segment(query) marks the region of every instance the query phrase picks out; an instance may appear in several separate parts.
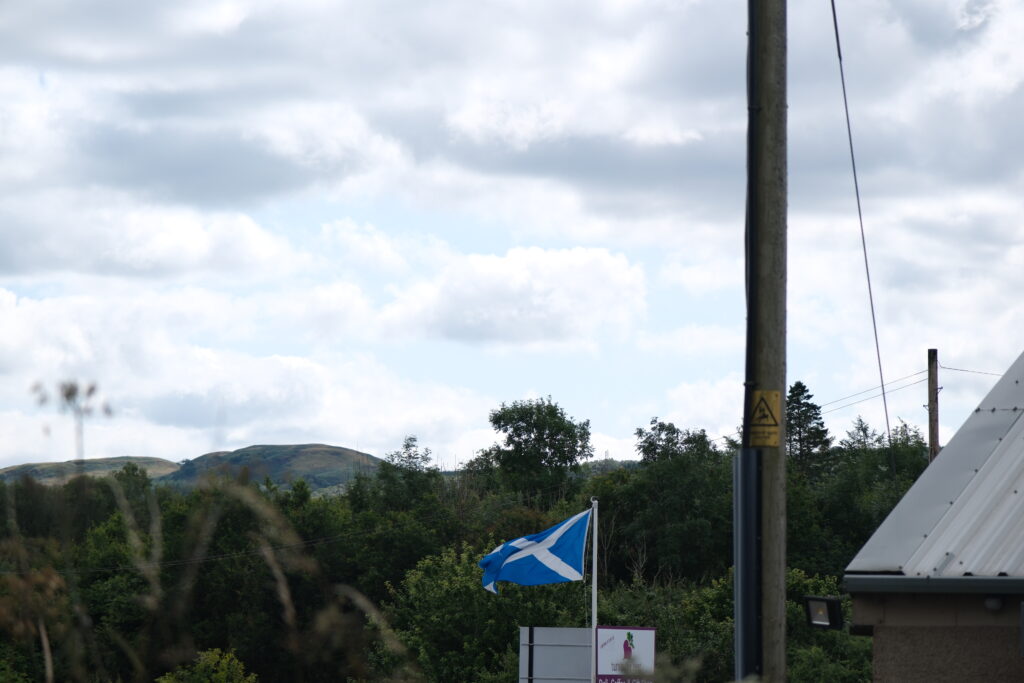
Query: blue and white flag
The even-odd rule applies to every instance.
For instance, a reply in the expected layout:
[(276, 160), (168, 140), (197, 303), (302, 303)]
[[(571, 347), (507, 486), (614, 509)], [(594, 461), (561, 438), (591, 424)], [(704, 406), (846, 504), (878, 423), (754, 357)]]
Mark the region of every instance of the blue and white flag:
[(591, 510), (586, 510), (542, 532), (513, 540), (500, 545), (478, 563), (484, 571), (482, 581), (484, 588), (494, 593), (498, 593), (496, 581), (505, 581), (523, 585), (533, 585), (582, 580), (585, 543), (590, 520)]

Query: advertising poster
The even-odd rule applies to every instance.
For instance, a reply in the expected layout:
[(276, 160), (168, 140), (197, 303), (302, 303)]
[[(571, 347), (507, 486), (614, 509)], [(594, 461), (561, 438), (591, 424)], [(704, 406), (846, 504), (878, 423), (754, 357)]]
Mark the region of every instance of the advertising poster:
[(597, 683), (639, 683), (649, 681), (655, 665), (655, 629), (638, 627), (598, 626), (597, 631)]

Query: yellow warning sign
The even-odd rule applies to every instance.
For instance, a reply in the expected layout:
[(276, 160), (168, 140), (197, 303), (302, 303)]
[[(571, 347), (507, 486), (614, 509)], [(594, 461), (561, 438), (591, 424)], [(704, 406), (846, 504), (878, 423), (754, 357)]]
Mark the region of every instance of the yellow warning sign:
[(749, 419), (751, 447), (779, 447), (780, 441), (781, 391), (754, 390), (752, 398), (752, 410)]

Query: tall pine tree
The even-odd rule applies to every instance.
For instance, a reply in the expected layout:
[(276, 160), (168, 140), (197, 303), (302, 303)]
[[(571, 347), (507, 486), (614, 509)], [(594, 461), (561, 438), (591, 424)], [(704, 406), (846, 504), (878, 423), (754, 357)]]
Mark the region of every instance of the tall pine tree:
[(802, 382), (796, 381), (790, 388), (787, 396), (786, 413), (786, 430), (787, 452), (793, 467), (811, 481), (823, 472), (827, 465), (827, 457), (833, 440), (823, 422), (820, 407), (811, 400), (813, 396)]

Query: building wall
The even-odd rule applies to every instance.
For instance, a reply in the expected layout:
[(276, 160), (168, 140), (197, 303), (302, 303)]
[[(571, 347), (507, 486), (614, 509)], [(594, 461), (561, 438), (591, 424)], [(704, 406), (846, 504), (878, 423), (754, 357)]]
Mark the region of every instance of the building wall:
[(1002, 626), (877, 626), (874, 633), (873, 658), (874, 681), (886, 682), (915, 683), (1024, 681), (1024, 659), (1020, 655), (1019, 628)]
[(854, 595), (854, 625), (862, 630), (866, 627), (873, 631), (873, 662), (874, 680), (883, 682), (1024, 681), (1024, 660), (1020, 642), (1021, 596), (1003, 596), (1001, 606), (985, 605), (985, 595), (899, 594)]

